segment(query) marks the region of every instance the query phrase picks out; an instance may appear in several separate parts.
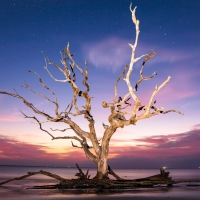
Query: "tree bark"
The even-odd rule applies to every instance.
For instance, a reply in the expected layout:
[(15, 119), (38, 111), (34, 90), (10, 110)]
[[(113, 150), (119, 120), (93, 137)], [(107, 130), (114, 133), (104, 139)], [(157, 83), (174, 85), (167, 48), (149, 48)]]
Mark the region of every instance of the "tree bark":
[(107, 161), (107, 157), (104, 153), (104, 155), (102, 155), (100, 160), (98, 161), (97, 166), (97, 173), (95, 177), (93, 178), (96, 179), (108, 179), (108, 166)]
[(111, 126), (105, 130), (104, 135), (102, 139), (101, 151), (100, 154), (99, 158), (97, 162), (97, 173), (94, 179), (109, 179), (108, 174), (108, 166), (107, 161), (109, 149), (109, 143), (112, 136), (115, 132), (116, 131), (116, 127)]

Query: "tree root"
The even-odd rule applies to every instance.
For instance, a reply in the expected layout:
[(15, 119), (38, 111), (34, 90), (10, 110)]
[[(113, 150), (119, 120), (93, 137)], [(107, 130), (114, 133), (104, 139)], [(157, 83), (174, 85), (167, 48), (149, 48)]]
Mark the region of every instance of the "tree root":
[(79, 179), (84, 180), (91, 178), (90, 177), (90, 175), (88, 175), (89, 171), (89, 168), (86, 173), (87, 174), (84, 174), (80, 167), (79, 167), (77, 163), (76, 165), (79, 171), (79, 173), (77, 173), (74, 175), (79, 177)]
[(125, 180), (121, 178), (111, 169), (111, 168), (108, 164), (108, 174), (112, 175), (114, 177), (118, 180)]

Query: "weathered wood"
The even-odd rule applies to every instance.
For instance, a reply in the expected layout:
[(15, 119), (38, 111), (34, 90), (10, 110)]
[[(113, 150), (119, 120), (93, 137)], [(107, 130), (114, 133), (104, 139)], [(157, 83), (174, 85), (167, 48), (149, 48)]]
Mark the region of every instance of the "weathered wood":
[(35, 175), (40, 174), (44, 174), (42, 175), (48, 176), (52, 178), (56, 179), (62, 182), (65, 182), (67, 179), (61, 177), (55, 174), (53, 174), (49, 172), (41, 170), (38, 172), (27, 172), (28, 174), (18, 177), (16, 177), (12, 179), (6, 180), (8, 181), (1, 182), (0, 185), (6, 184), (6, 183), (17, 180), (21, 180), (29, 177)]
[(172, 181), (172, 178), (170, 177), (169, 176), (170, 173), (169, 172), (165, 172), (165, 171), (162, 167), (160, 170), (160, 174), (155, 175), (148, 177), (139, 179), (135, 179), (135, 181)]
[(79, 177), (79, 179), (86, 180), (84, 179), (89, 179), (90, 177), (90, 175), (88, 175), (89, 171), (89, 168), (86, 173), (87, 174), (84, 174), (80, 167), (79, 167), (77, 163), (76, 164), (76, 165), (79, 171), (80, 172), (75, 174), (75, 176)]
[(108, 173), (115, 177), (117, 180), (125, 180), (123, 179), (116, 174), (111, 168), (108, 164)]
[(11, 182), (11, 181), (20, 180), (27, 178), (34, 175), (41, 174), (45, 175), (60, 181), (60, 183), (59, 184), (51, 185), (35, 186), (30, 189), (67, 189), (84, 188), (105, 189), (122, 189), (140, 187), (152, 187), (158, 185), (172, 185), (182, 183), (200, 182), (200, 179), (193, 179), (181, 180), (173, 181), (169, 176), (169, 172), (165, 172), (164, 170), (161, 170), (161, 173), (156, 175), (140, 179), (130, 180), (120, 179), (122, 180), (115, 180), (105, 179), (101, 180), (95, 179), (89, 179), (89, 175), (88, 174), (89, 170), (88, 169), (85, 175), (77, 164), (77, 167), (79, 171), (80, 176), (84, 178), (72, 179), (66, 179), (59, 176), (46, 171), (32, 172), (27, 172), (29, 173), (23, 176), (17, 177), (16, 177), (0, 183), (0, 185), (2, 185)]

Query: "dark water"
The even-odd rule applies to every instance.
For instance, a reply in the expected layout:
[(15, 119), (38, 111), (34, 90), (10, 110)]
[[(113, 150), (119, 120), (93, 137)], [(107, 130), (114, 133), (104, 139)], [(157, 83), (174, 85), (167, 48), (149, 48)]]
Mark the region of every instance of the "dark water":
[[(70, 199), (117, 199), (163, 199), (161, 200), (170, 199), (196, 199), (200, 200), (200, 183), (179, 185), (172, 187), (159, 186), (154, 188), (144, 188), (138, 189), (138, 188), (126, 190), (108, 190), (100, 191), (83, 189), (85, 190), (40, 190), (26, 189), (35, 185), (55, 184), (59, 182), (54, 179), (43, 175), (36, 175), (26, 179), (18, 181), (14, 181), (6, 184), (0, 187), (0, 199), (14, 199), (12, 200), (19, 199)], [(73, 175), (79, 171), (75, 168), (69, 168), (47, 167), (24, 167), (4, 166), (0, 166), (0, 182), (11, 178), (18, 177), (24, 175), (28, 172), (36, 172), (42, 170), (54, 173), (68, 179), (77, 178)], [(154, 175), (159, 173), (159, 169), (116, 169), (115, 172), (121, 177), (125, 179), (132, 179), (141, 178)], [(181, 179), (195, 179), (200, 178), (200, 169), (169, 169), (170, 175), (174, 180)], [(94, 169), (90, 169), (89, 174), (93, 177), (97, 171)], [(87, 168), (82, 170), (86, 172)]]

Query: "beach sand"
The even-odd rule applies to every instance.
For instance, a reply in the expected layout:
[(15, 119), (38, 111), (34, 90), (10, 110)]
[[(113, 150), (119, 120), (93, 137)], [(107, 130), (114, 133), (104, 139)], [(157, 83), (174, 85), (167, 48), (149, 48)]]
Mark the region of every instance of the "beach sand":
[(78, 199), (83, 200), (107, 200), (105, 199), (122, 200), (130, 199), (139, 200), (164, 200), (168, 199), (173, 200), (200, 200), (200, 187), (198, 184), (190, 186), (182, 185), (175, 186), (171, 187), (167, 187), (161, 186), (153, 188), (139, 188), (123, 190), (106, 190), (100, 191), (88, 189), (72, 190), (63, 190), (53, 189), (49, 190), (45, 189), (26, 189), (35, 185), (54, 184), (58, 182), (53, 180), (51, 181), (42, 181), (23, 180), (19, 181), (15, 181), (0, 187), (0, 200), (23, 200), (27, 199), (32, 200), (43, 200), (47, 199), (49, 200), (70, 199), (74, 200)]

